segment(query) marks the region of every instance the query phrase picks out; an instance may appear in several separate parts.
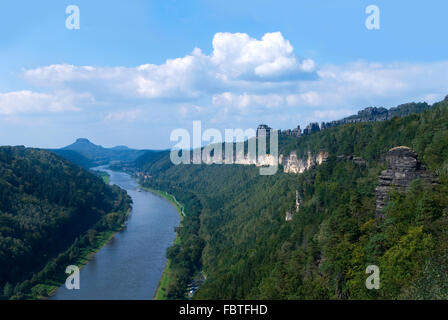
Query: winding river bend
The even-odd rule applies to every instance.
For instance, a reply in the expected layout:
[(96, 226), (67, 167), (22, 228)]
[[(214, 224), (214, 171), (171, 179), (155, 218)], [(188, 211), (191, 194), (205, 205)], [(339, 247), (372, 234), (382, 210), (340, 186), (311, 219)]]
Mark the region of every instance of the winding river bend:
[(115, 184), (126, 190), (133, 200), (133, 208), (129, 216), (126, 228), (114, 236), (80, 271), (80, 290), (68, 290), (63, 284), (50, 299), (69, 300), (88, 299), (105, 299), (109, 300), (120, 299), (152, 299), (154, 295), (166, 263), (166, 250), (173, 242), (175, 238), (174, 228), (179, 225), (180, 220), (176, 209), (170, 202), (149, 192), (140, 190), (137, 183), (129, 174), (100, 168), (110, 174), (110, 183)]

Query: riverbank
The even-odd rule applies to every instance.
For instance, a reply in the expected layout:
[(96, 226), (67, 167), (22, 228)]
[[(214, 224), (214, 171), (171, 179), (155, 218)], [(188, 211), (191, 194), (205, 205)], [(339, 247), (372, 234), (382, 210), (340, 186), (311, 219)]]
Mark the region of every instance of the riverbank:
[[(58, 257), (49, 262), (37, 275), (36, 284), (32, 284), (30, 288), (30, 293), (26, 295), (25, 299), (38, 300), (45, 300), (51, 298), (64, 283), (68, 275), (56, 272), (54, 276), (47, 278), (44, 275), (53, 269), (62, 268), (63, 263), (59, 261), (65, 258), (73, 259), (69, 264), (76, 265), (81, 270), (93, 257), (101, 249), (119, 232), (125, 228), (124, 222), (120, 227), (115, 228), (96, 233), (89, 246), (83, 247), (76, 246), (77, 241), (65, 251), (61, 253)], [(124, 215), (124, 221), (128, 218), (131, 209), (128, 209)], [(77, 252), (76, 256), (73, 256), (73, 252)], [(101, 218), (106, 220), (106, 217)], [(84, 236), (85, 236), (89, 233), (87, 232)]]
[[(167, 297), (165, 295), (166, 289), (170, 284), (172, 280), (172, 271), (170, 267), (171, 261), (168, 259), (158, 286), (153, 299), (156, 300), (167, 300)], [(145, 187), (140, 185), (140, 189), (150, 192), (159, 196), (169, 201), (172, 205), (176, 207), (180, 218), (179, 226), (181, 226), (183, 219), (185, 215), (184, 208), (177, 200), (174, 196), (169, 194), (166, 192)], [(173, 244), (179, 244), (180, 240), (177, 233)]]
[(154, 194), (158, 195), (167, 200), (175, 206), (178, 212), (181, 222), (185, 215), (184, 208), (182, 204), (180, 204), (174, 196), (166, 192), (159, 190), (157, 190), (140, 185), (139, 187), (143, 190), (150, 192)]
[(110, 176), (107, 172), (103, 171), (97, 171), (98, 176), (102, 178), (105, 184), (109, 185), (110, 183)]
[[(81, 290), (67, 290), (63, 285), (50, 300), (142, 300), (153, 299), (166, 264), (166, 249), (172, 245), (176, 236), (175, 229), (179, 224), (179, 214), (175, 206), (164, 198), (151, 192), (146, 192), (140, 189), (135, 178), (127, 173), (107, 170), (110, 175), (110, 182), (127, 191), (133, 202), (132, 211), (127, 221), (125, 230), (116, 234), (112, 241), (97, 253), (91, 261), (84, 265), (80, 273), (81, 281)], [(107, 221), (114, 222), (113, 218)]]
[[(88, 240), (89, 245), (82, 247), (79, 246), (78, 242), (73, 243), (67, 250), (59, 254), (59, 256), (48, 263), (39, 273), (44, 273), (47, 268), (52, 264), (58, 265), (58, 259), (65, 256), (72, 260), (71, 264), (76, 266), (81, 270), (94, 256), (100, 250), (119, 232), (123, 230), (126, 226), (126, 222), (133, 207), (130, 207), (125, 211), (118, 212), (124, 215), (122, 224), (114, 227), (112, 225), (109, 229), (102, 231), (95, 231), (94, 235)], [(65, 274), (64, 276), (55, 276), (49, 279), (45, 278), (39, 281), (39, 283), (31, 287), (30, 292), (27, 299), (42, 300), (51, 298), (64, 283), (65, 278), (69, 275)], [(110, 185), (110, 175), (104, 171), (98, 171), (97, 173), (103, 180), (106, 184)], [(97, 224), (107, 220), (107, 216), (115, 213), (110, 213), (102, 218)], [(94, 229), (91, 229), (81, 236), (89, 238), (89, 231)]]

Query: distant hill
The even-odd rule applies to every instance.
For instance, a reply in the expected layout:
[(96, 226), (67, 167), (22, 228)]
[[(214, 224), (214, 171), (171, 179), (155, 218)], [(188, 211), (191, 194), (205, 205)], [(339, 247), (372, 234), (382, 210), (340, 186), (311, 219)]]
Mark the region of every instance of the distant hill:
[(74, 143), (62, 148), (62, 149), (69, 150), (75, 150), (79, 152), (86, 152), (99, 151), (105, 148), (102, 147), (102, 146), (94, 144), (87, 139), (85, 138), (78, 138)]
[(154, 163), (160, 160), (165, 159), (165, 163), (170, 166), (171, 162), (167, 160), (169, 160), (169, 156), (170, 152), (169, 150), (161, 151), (157, 151), (151, 150), (146, 152), (135, 160), (135, 165), (138, 169), (139, 168), (143, 167), (149, 163)]
[(70, 161), (71, 162), (76, 164), (84, 168), (89, 168), (94, 166), (95, 164), (93, 161), (85, 157), (81, 154), (80, 153), (73, 150), (57, 149), (53, 149), (55, 150), (48, 150)]
[(146, 153), (149, 150), (141, 150), (131, 149), (126, 146), (118, 146), (111, 148), (105, 148), (101, 145), (97, 145), (85, 138), (79, 138), (74, 143), (60, 149), (52, 149), (51, 151), (83, 167), (90, 167), (107, 164), (112, 161), (129, 162), (134, 162), (139, 157)]
[(128, 150), (130, 149), (126, 146), (117, 146), (115, 147), (111, 148), (114, 150)]

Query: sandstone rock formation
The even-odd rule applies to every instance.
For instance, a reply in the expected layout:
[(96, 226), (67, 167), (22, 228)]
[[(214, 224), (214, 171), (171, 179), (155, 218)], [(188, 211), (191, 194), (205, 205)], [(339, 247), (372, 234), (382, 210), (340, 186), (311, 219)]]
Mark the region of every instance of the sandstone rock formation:
[(320, 128), (318, 123), (316, 122), (312, 123), (310, 123), (303, 131), (303, 135), (307, 135), (312, 134), (316, 132), (320, 131)]
[(301, 203), (302, 201), (298, 190), (296, 190), (296, 213), (298, 213), (300, 208)]
[(387, 169), (382, 172), (379, 178), (379, 183), (376, 189), (376, 208), (375, 215), (378, 217), (382, 217), (382, 210), (387, 204), (389, 192), (395, 189), (399, 191), (406, 191), (409, 187), (412, 181), (416, 179), (421, 179), (427, 183), (432, 184), (437, 183), (437, 177), (432, 173), (427, 171), (421, 162), (418, 161), (416, 152), (410, 148), (405, 146), (401, 146), (390, 149), (386, 156), (386, 160), (388, 165)]
[[(295, 209), (295, 214), (299, 213), (300, 207), (302, 201), (298, 190), (296, 190), (296, 196)], [(293, 218), (294, 214), (292, 211), (288, 211), (286, 212), (285, 221), (291, 221)]]
[(402, 117), (422, 112), (426, 110), (430, 109), (431, 106), (426, 103), (407, 103), (388, 109), (381, 107), (369, 107), (364, 109), (360, 111), (355, 115), (344, 118), (340, 120), (328, 122), (321, 125), (321, 130), (326, 129), (340, 125), (352, 123), (365, 122), (375, 122), (388, 120), (394, 117)]
[(296, 152), (297, 151), (292, 151), (289, 156), (285, 156), (281, 154), (279, 157), (279, 164), (283, 165), (284, 171), (286, 173), (302, 173), (307, 170), (311, 168), (315, 165), (319, 165), (327, 161), (328, 157), (328, 152), (324, 151), (320, 151), (318, 154), (313, 156), (311, 152), (308, 152), (307, 158), (298, 158)]
[[(368, 107), (360, 111), (356, 114), (342, 119), (329, 122), (322, 122), (319, 128), (319, 123), (310, 123), (303, 131), (303, 135), (307, 135), (336, 126), (353, 123), (366, 122), (375, 122), (388, 120), (394, 117), (403, 117), (422, 112), (431, 108), (431, 106), (426, 103), (407, 103), (388, 109), (381, 107)], [(280, 135), (295, 136), (299, 137), (302, 135), (295, 133), (291, 129), (287, 130), (280, 131)], [(445, 100), (448, 101), (448, 94)]]
[(293, 213), (289, 211), (286, 212), (285, 221), (292, 221), (293, 217)]
[(302, 133), (300, 126), (297, 126), (297, 127), (291, 130), (291, 129), (284, 130), (280, 132), (281, 135), (297, 137), (300, 137)]

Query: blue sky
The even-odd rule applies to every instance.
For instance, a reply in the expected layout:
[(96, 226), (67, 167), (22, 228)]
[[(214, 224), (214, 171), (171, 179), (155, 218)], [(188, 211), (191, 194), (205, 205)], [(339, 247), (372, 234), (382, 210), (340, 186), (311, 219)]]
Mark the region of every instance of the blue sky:
[[(101, 1), (4, 0), (0, 5), (0, 145), (22, 145), (42, 147), (60, 147), (68, 144), (78, 137), (86, 137), (99, 144), (110, 146), (123, 144), (138, 148), (166, 148), (172, 145), (169, 139), (171, 130), (179, 127), (191, 130), (192, 120), (201, 120), (204, 128), (252, 128), (263, 122), (282, 129), (305, 125), (311, 121), (326, 121), (340, 118), (370, 105), (390, 107), (409, 101), (438, 101), (448, 93), (448, 46), (444, 23), (448, 5), (446, 1), (382, 1), (324, 0), (316, 1), (218, 0)], [(380, 30), (367, 30), (365, 8), (372, 3), (380, 8)], [(80, 30), (67, 30), (65, 8), (72, 4), (80, 7)]]

